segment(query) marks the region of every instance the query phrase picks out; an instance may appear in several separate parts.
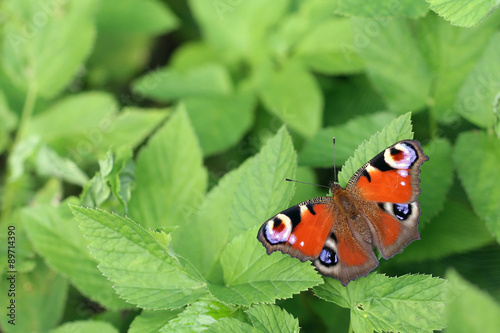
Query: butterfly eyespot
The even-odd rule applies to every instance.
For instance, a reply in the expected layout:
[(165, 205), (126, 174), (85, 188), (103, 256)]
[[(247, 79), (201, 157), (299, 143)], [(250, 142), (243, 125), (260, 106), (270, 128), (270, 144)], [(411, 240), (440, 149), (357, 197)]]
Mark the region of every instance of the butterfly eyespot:
[(384, 159), (387, 164), (391, 167), (395, 169), (409, 169), (413, 163), (417, 160), (418, 157), (415, 148), (408, 144), (404, 143), (400, 143), (389, 149), (384, 152)]
[(268, 241), (272, 244), (278, 244), (276, 243), (286, 242), (290, 236), (292, 229), (292, 223), (289, 217), (283, 214), (278, 214), (272, 219), (267, 222), (265, 229), (265, 236)]
[(319, 256), (320, 261), (323, 265), (328, 266), (332, 266), (338, 263), (338, 259), (337, 255), (333, 250), (326, 247), (324, 247), (321, 252)]
[(411, 205), (407, 204), (393, 204), (393, 210), (394, 214), (397, 218), (401, 220), (405, 220), (410, 216), (412, 212)]

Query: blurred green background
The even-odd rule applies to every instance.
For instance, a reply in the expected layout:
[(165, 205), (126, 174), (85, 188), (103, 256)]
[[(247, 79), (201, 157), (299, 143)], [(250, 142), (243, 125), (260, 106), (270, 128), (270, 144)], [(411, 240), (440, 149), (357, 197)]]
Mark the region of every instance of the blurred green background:
[[(450, 266), (493, 301), (494, 313), (499, 317), (500, 285), (500, 126), (499, 117), (500, 85), (500, 15), (495, 1), (404, 0), (400, 1), (322, 0), (192, 0), (188, 1), (134, 0), (110, 1), (100, 0), (3, 0), (0, 4), (0, 79), (1, 255), (7, 259), (7, 227), (15, 224), (17, 271), (30, 277), (18, 286), (27, 304), (52, 304), (49, 311), (26, 314), (33, 331), (44, 331), (73, 320), (98, 317), (124, 332), (136, 314), (135, 310), (110, 311), (72, 285), (61, 271), (45, 263), (43, 252), (34, 247), (23, 227), (24, 213), (42, 204), (57, 207), (66, 200), (123, 214), (135, 181), (134, 158), (153, 133), (169, 120), (174, 110), (185, 109), (198, 141), (208, 173), (208, 188), (215, 186), (220, 178), (252, 156), (285, 124), (298, 154), (297, 180), (327, 185), (333, 179), (332, 137), (336, 137), (336, 164), (340, 167), (361, 143), (402, 114), (411, 111), (415, 139), (421, 141), (430, 161), (423, 166), (420, 228), (422, 240), (407, 248), (404, 253), (381, 265), (379, 271), (392, 275), (421, 272), (443, 277)], [(348, 331), (349, 311), (315, 298), (310, 292), (277, 303), (298, 318), (303, 331)], [(297, 185), (291, 204), (324, 194), (319, 188)], [(11, 332), (2, 311), (2, 330)], [(184, 142), (171, 142), (173, 148), (182, 151)], [(40, 285), (65, 287), (34, 291)], [(7, 272), (7, 260), (1, 260), (0, 271)], [(7, 298), (2, 285), (2, 307)]]

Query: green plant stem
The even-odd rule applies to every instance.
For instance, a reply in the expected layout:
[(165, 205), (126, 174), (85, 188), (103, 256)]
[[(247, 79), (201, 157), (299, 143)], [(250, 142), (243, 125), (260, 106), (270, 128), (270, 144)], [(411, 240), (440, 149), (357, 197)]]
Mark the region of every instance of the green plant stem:
[(352, 321), (350, 319), (349, 324), (348, 333), (353, 333), (352, 325)]
[(9, 158), (7, 162), (7, 169), (5, 181), (5, 184), (2, 201), (2, 220), (7, 220), (11, 213), (14, 203), (16, 188), (16, 181), (11, 179), (10, 176), (12, 173), (10, 159), (15, 148), (24, 137), (25, 135), (26, 127), (32, 116), (37, 96), (37, 86), (33, 82), (28, 88), (25, 101), (23, 108), (19, 125), (14, 141), (9, 150)]

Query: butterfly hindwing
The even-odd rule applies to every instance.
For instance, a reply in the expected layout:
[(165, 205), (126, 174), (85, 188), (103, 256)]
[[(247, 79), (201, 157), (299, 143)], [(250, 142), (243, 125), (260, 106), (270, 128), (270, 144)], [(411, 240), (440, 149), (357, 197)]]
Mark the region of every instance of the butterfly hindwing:
[(420, 214), (420, 210), (418, 200), (408, 204), (380, 203), (379, 207), (381, 211), (378, 218), (370, 221), (373, 227), (374, 243), (379, 250), (382, 256), (387, 259), (402, 251), (404, 247), (414, 240), (420, 239), (418, 231), (418, 221)]

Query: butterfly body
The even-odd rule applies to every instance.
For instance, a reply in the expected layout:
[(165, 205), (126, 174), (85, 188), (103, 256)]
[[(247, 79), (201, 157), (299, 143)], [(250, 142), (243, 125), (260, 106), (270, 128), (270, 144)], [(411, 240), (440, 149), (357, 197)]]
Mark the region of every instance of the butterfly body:
[(345, 189), (336, 183), (331, 185), (332, 196), (314, 198), (292, 207), (276, 215), (262, 225), (258, 234), (258, 238), (266, 248), (268, 254), (278, 250), (304, 261), (309, 260), (313, 262), (317, 270), (324, 275), (337, 278), (345, 285), (352, 280), (365, 275), (378, 266), (378, 261), (372, 247), (377, 247), (382, 257), (387, 259), (399, 252), (413, 240), (420, 239), (417, 228), (420, 211), (417, 197), (420, 192), (418, 178), (421, 164), (428, 160), (417, 141), (405, 140), (392, 145), (376, 156), (357, 171), (350, 179)]

